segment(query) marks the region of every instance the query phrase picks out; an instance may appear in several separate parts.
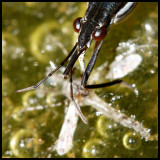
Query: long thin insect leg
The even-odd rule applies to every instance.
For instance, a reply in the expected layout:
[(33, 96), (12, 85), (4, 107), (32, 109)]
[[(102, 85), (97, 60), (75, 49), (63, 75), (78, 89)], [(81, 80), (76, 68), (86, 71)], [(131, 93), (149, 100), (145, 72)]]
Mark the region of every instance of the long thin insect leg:
[(83, 51), (86, 50), (87, 47), (83, 48), (85, 49), (79, 51), (77, 50), (75, 51), (67, 65), (67, 66), (63, 74), (64, 78), (65, 77), (69, 76), (70, 72), (70, 71), (73, 67), (76, 61)]
[(122, 83), (120, 82), (124, 82), (120, 79), (119, 79), (109, 82), (99, 84), (91, 85), (85, 85), (84, 88), (90, 89), (94, 89), (99, 88), (111, 86), (117, 84)]
[(35, 85), (22, 89), (14, 91), (16, 92), (14, 93), (22, 92), (34, 89), (38, 87), (47, 79), (48, 79), (48, 77), (52, 76), (55, 72), (61, 68), (73, 53), (74, 53), (77, 46), (77, 42), (74, 47), (68, 55), (57, 68), (48, 74), (45, 78), (40, 81)]
[(122, 80), (118, 79), (111, 82), (103, 83), (102, 84), (88, 85), (87, 84), (88, 79), (91, 73), (97, 59), (98, 55), (99, 52), (103, 41), (97, 41), (95, 47), (94, 51), (93, 52), (92, 56), (88, 64), (85, 72), (83, 76), (81, 84), (83, 84), (81, 85), (85, 87), (84, 88), (92, 89), (105, 87), (117, 84), (122, 82)]
[(83, 122), (86, 124), (88, 123), (86, 119), (81, 111), (80, 107), (79, 106), (76, 102), (73, 95), (73, 91), (72, 80), (72, 68), (70, 71), (70, 89), (71, 99), (74, 104), (79, 115)]

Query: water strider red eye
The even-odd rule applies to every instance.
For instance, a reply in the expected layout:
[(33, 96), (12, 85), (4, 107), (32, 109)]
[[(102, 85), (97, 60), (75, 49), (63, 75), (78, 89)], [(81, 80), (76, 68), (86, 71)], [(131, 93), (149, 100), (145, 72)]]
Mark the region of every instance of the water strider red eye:
[(73, 23), (73, 29), (76, 31), (74, 32), (79, 32), (81, 27), (81, 25), (80, 20), (83, 18), (80, 17), (76, 19), (75, 19)]
[(99, 41), (100, 41), (105, 38), (105, 37), (107, 33), (107, 29), (104, 27), (99, 28), (101, 29), (96, 29), (96, 31), (94, 31), (92, 35), (94, 40)]

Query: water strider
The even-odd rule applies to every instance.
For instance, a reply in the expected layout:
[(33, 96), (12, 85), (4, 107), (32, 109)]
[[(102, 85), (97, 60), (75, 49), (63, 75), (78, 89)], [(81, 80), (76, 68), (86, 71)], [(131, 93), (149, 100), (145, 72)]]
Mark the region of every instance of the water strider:
[(69, 54), (62, 62), (58, 67), (51, 72), (43, 79), (35, 85), (22, 89), (15, 91), (16, 93), (18, 92), (22, 92), (37, 88), (38, 87), (49, 77), (51, 76), (65, 64), (69, 58), (71, 58), (70, 59), (63, 74), (64, 77), (69, 77), (70, 81), (70, 92), (72, 101), (74, 104), (79, 115), (85, 124), (87, 122), (84, 116), (81, 111), (79, 106), (75, 101), (73, 94), (72, 77), (72, 71), (75, 63), (77, 59), (81, 56), (81, 58), (82, 58), (80, 62), (81, 68), (84, 68), (84, 57), (85, 51), (89, 48), (92, 41), (93, 40), (97, 41), (96, 42), (94, 50), (86, 69), (85, 69), (83, 74), (81, 84), (84, 88), (89, 89), (91, 89), (105, 87), (120, 83), (123, 81), (119, 79), (118, 79), (111, 82), (104, 83), (102, 84), (88, 85), (87, 82), (95, 63), (101, 48), (103, 41), (103, 40), (107, 34), (109, 27), (122, 19), (124, 19), (132, 10), (135, 7), (136, 3), (134, 2), (89, 2), (88, 5), (85, 15), (83, 18), (77, 18), (73, 23), (73, 27), (75, 31), (79, 33), (78, 39), (75, 45)]

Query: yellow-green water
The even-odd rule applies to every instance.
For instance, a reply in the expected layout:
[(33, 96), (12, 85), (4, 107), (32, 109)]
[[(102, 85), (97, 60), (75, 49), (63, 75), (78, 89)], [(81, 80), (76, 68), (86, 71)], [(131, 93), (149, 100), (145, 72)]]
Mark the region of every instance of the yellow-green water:
[[(48, 149), (57, 140), (64, 118), (65, 103), (67, 103), (67, 98), (61, 92), (61, 87), (52, 85), (46, 82), (43, 86), (45, 91), (40, 94), (33, 90), (25, 93), (15, 94), (15, 90), (27, 87), (37, 83), (40, 80), (45, 77), (47, 66), (48, 68), (50, 59), (57, 65), (65, 58), (65, 54), (71, 50), (76, 40), (77, 36), (72, 27), (73, 20), (78, 17), (83, 17), (86, 9), (86, 3), (44, 2), (3, 2), (2, 5), (2, 157), (46, 157)], [(158, 56), (158, 3), (152, 2), (139, 4), (130, 16), (119, 24), (112, 26), (104, 42), (95, 67), (96, 68), (105, 62), (112, 63), (116, 55), (119, 55), (126, 50), (116, 50), (120, 43), (134, 40), (134, 42), (137, 47), (136, 53), (142, 57), (142, 61), (138, 68), (123, 78), (128, 84), (136, 84), (139, 93), (137, 95), (132, 91), (124, 87), (122, 88), (118, 85), (111, 87), (96, 90), (97, 95), (114, 107), (119, 109), (130, 117), (132, 115), (147, 128), (151, 129), (152, 140), (146, 141), (138, 136), (140, 135), (133, 136), (133, 130), (122, 126), (105, 117), (95, 115), (96, 111), (90, 105), (82, 108), (83, 113), (87, 117), (89, 124), (85, 125), (80, 119), (74, 136), (73, 148), (63, 156), (59, 156), (56, 152), (52, 152), (52, 157), (120, 157), (149, 158), (158, 157)], [(86, 52), (85, 60), (88, 62), (94, 45)], [(107, 74), (108, 68), (106, 67), (103, 71), (102, 75)], [(74, 75), (74, 79), (78, 78), (79, 73)], [(29, 112), (28, 107), (36, 108)], [(103, 82), (104, 76), (98, 81)], [(38, 109), (38, 106), (43, 106), (43, 109)], [(132, 140), (133, 144), (129, 144), (129, 140)], [(80, 64), (76, 63), (78, 70)], [(57, 92), (61, 94), (53, 94)]]

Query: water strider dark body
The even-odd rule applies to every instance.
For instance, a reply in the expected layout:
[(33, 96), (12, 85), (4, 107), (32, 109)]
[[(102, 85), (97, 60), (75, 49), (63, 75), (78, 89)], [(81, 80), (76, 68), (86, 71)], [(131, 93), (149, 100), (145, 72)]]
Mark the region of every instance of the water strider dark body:
[(67, 60), (71, 57), (63, 74), (65, 78), (66, 77), (70, 77), (71, 98), (79, 114), (79, 115), (84, 122), (84, 123), (88, 123), (87, 122), (81, 111), (79, 106), (75, 101), (73, 96), (72, 79), (72, 73), (73, 67), (76, 61), (81, 54), (85, 54), (83, 53), (89, 48), (91, 43), (93, 39), (97, 41), (96, 42), (94, 50), (90, 60), (84, 73), (82, 78), (81, 85), (85, 88), (91, 89), (109, 86), (122, 82), (122, 80), (114, 80), (114, 81), (101, 84), (89, 85), (87, 85), (87, 82), (95, 63), (98, 56), (98, 54), (102, 45), (103, 40), (105, 37), (110, 26), (111, 25), (119, 21), (128, 15), (132, 9), (133, 9), (136, 4), (135, 2), (89, 2), (88, 5), (84, 18), (78, 18), (74, 21), (73, 26), (75, 31), (79, 33), (78, 40), (70, 53), (58, 67), (50, 73), (49, 72), (48, 76), (43, 79), (35, 85), (32, 86), (24, 89), (18, 90), (15, 92), (21, 92), (26, 91), (37, 88), (40, 84), (41, 84), (61, 67), (64, 65)]

